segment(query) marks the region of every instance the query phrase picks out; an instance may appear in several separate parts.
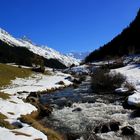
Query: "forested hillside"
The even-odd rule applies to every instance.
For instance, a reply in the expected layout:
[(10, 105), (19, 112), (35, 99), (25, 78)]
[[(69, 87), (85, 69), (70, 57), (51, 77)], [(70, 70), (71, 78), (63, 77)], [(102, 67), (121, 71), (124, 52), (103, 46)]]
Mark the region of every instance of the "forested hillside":
[(28, 48), (22, 47), (10, 46), (10, 45), (0, 40), (0, 63), (16, 63), (18, 65), (32, 66), (33, 62), (35, 64), (39, 64), (44, 65), (48, 67), (57, 68), (65, 68), (65, 66), (57, 60), (55, 59), (49, 59), (43, 58), (43, 57), (36, 54), (35, 54), (27, 49)]
[(127, 55), (139, 54), (140, 52), (140, 10), (139, 10), (135, 19), (130, 23), (128, 27), (124, 29), (124, 30), (108, 43), (98, 49), (94, 51), (86, 57), (85, 62), (91, 62), (96, 60), (100, 60), (104, 59), (108, 57), (115, 57)]

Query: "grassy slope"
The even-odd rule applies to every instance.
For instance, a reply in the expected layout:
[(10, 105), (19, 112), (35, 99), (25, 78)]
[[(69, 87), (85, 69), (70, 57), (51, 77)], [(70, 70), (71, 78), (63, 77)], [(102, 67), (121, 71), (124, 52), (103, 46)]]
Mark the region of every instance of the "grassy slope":
[(6, 93), (2, 92), (0, 92), (0, 98), (5, 100), (10, 99), (10, 95)]
[(16, 78), (16, 77), (20, 78), (24, 78), (30, 76), (32, 74), (31, 70), (22, 68), (20, 68), (8, 65), (2, 64), (0, 64), (0, 88), (9, 84), (10, 84), (11, 80), (17, 79)]
[[(12, 82), (10, 81), (13, 80), (17, 77), (22, 78), (30, 76), (32, 72), (30, 72), (32, 71), (28, 69), (18, 68), (13, 66), (2, 64), (0, 64), (0, 89), (4, 86), (8, 85)], [(12, 129), (15, 127), (13, 126), (7, 121), (4, 120), (8, 118), (4, 115), (5, 114), (0, 113), (0, 126), (3, 127), (10, 129)], [(1, 99), (5, 100), (10, 98), (10, 95), (6, 93), (0, 92), (0, 99)]]
[(0, 113), (0, 127), (4, 127), (10, 129), (14, 129), (14, 126), (12, 125), (7, 121), (4, 119), (7, 119), (7, 115), (6, 117), (4, 114)]
[[(2, 88), (2, 87), (10, 84), (12, 79), (13, 81), (16, 77), (21, 78), (29, 77), (32, 73), (33, 72), (29, 69), (20, 68), (8, 65), (2, 64), (0, 64), (0, 88)], [(26, 115), (21, 117), (23, 122), (25, 122), (29, 124), (33, 127), (41, 131), (46, 135), (48, 136), (48, 140), (62, 140), (63, 138), (56, 132), (48, 128), (46, 128), (39, 123), (37, 123), (39, 122), (31, 117), (33, 115)], [(4, 120), (8, 118), (4, 115), (5, 114), (0, 113), (0, 127), (4, 127), (10, 129), (12, 129), (16, 128), (7, 121)], [(0, 98), (5, 100), (10, 98), (10, 95), (2, 92), (0, 92)], [(47, 72), (44, 74), (49, 75), (47, 74), (51, 75)]]

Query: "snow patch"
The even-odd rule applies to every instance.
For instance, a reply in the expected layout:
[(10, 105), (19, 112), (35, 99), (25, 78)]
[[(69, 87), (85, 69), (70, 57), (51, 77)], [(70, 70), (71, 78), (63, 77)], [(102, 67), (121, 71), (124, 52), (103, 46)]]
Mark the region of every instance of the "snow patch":
[[(24, 79), (20, 78), (16, 78), (16, 79), (12, 81), (12, 85), (11, 85), (5, 89), (2, 90), (3, 92), (11, 94), (15, 94), (15, 93), (24, 91), (29, 92), (33, 92), (40, 91), (49, 90), (53, 88), (57, 88), (71, 85), (73, 83), (66, 79), (65, 78), (71, 75), (60, 73), (62, 72), (58, 72), (53, 75), (47, 75), (39, 74), (35, 75), (35, 74), (28, 78)], [(57, 84), (58, 82), (62, 81), (63, 81), (65, 85), (61, 85)], [(25, 95), (27, 96), (28, 94), (26, 93)]]
[(140, 107), (140, 93), (139, 92), (135, 92), (134, 94), (129, 96), (128, 99), (128, 104), (130, 105), (134, 105)]
[[(10, 130), (5, 128), (1, 128), (0, 126), (0, 139), (3, 140), (31, 140), (38, 139), (47, 140), (47, 136), (46, 136), (41, 132), (37, 130), (32, 127), (28, 126), (24, 127), (20, 129)], [(14, 135), (16, 134), (12, 132), (16, 131), (15, 132), (23, 133), (23, 136), (22, 134), (18, 135)]]

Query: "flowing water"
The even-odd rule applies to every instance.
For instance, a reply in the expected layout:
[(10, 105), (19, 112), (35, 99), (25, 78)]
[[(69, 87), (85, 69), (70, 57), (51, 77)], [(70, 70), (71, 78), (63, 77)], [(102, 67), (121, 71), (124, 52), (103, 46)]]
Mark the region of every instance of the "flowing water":
[[(43, 95), (41, 98), (41, 102), (44, 104), (48, 104), (52, 106), (53, 110), (52, 114), (48, 117), (43, 118), (41, 121), (46, 127), (50, 127), (59, 132), (66, 135), (70, 135), (72, 136), (68, 136), (70, 140), (74, 140), (78, 138), (82, 140), (94, 140), (98, 139), (103, 140), (140, 140), (140, 117), (132, 117), (133, 110), (124, 109), (122, 106), (122, 102), (124, 101), (124, 97), (123, 96), (115, 95), (100, 95), (93, 93), (90, 89), (90, 78), (86, 78), (88, 79), (80, 85), (77, 89), (75, 89), (71, 87), (49, 94)], [(121, 125), (120, 128), (124, 126), (132, 126), (136, 131), (135, 135), (133, 136), (126, 137), (122, 136), (121, 131), (115, 132), (112, 131), (107, 133), (100, 133), (95, 135), (94, 131), (93, 131), (95, 127), (102, 123), (106, 123), (111, 121), (119, 121)]]

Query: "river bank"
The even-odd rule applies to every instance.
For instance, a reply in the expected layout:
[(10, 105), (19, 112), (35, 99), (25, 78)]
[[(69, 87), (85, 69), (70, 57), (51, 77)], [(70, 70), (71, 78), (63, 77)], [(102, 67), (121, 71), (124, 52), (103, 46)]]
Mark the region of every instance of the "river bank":
[[(48, 95), (43, 95), (41, 98), (41, 102), (45, 104), (47, 103), (49, 104), (54, 108), (52, 114), (48, 117), (43, 118), (40, 122), (46, 127), (50, 127), (64, 135), (65, 135), (66, 139), (71, 140), (81, 139), (82, 140), (90, 140), (94, 139), (105, 140), (125, 140), (129, 139), (131, 140), (135, 139), (136, 140), (140, 139), (140, 118), (135, 114), (137, 110), (125, 109), (124, 109), (122, 105), (125, 100), (127, 96), (125, 96), (118, 94), (99, 94), (93, 93), (90, 89), (90, 80), (89, 78), (84, 82), (76, 89), (69, 88), (52, 93), (54, 94)], [(98, 126), (111, 123), (113, 122), (119, 122), (119, 130), (117, 131), (109, 131), (105, 133), (95, 133), (95, 130)], [(135, 131), (134, 135), (123, 135), (123, 128), (128, 126), (132, 127)], [(137, 77), (134, 77), (140, 72), (138, 71), (137, 70), (138, 73), (133, 74), (133, 80), (129, 75), (129, 73), (127, 73), (127, 77), (135, 84), (137, 83), (136, 88), (138, 89), (139, 86)], [(127, 68), (123, 68), (121, 69), (116, 69), (116, 71), (124, 72), (123, 73), (124, 75), (126, 71), (122, 70)], [(135, 71), (135, 69), (131, 69), (131, 74)], [(129, 68), (127, 71), (131, 68), (127, 67)]]
[[(28, 77), (24, 78), (15, 78), (17, 79), (11, 81), (11, 84), (4, 87), (0, 90), (0, 123), (0, 134), (1, 132), (0, 138), (1, 140), (5, 140), (9, 139), (14, 140), (28, 140), (32, 139), (35, 140), (37, 139), (46, 140), (49, 138), (48, 137), (44, 131), (39, 130), (35, 127), (30, 124), (31, 123), (24, 122), (24, 123), (19, 120), (19, 119), (22, 115), (26, 115), (25, 116), (37, 111), (36, 107), (29, 103), (25, 102), (25, 100), (30, 93), (31, 92), (39, 92), (53, 90), (61, 88), (61, 89), (72, 84), (73, 83), (68, 80), (64, 78), (71, 76), (57, 71), (54, 73), (53, 71), (52, 73), (48, 75), (49, 74), (43, 75), (45, 74), (34, 73)], [(15, 69), (17, 69), (22, 72), (22, 69), (18, 68)], [(11, 68), (15, 67), (13, 66), (7, 66)], [(59, 84), (60, 81), (62, 83), (63, 80), (63, 84)]]
[[(0, 91), (4, 92), (9, 93), (10, 96), (8, 100), (0, 99), (0, 103), (1, 113), (7, 117), (6, 120), (11, 124), (20, 124), (23, 128), (13, 129), (21, 135), (15, 135), (15, 131), (5, 128), (1, 128), (0, 131), (1, 133), (6, 134), (14, 140), (17, 139), (17, 140), (22, 138), (24, 140), (40, 138), (44, 140), (48, 139), (47, 133), (43, 130), (49, 128), (61, 135), (63, 140), (90, 140), (94, 139), (98, 140), (123, 140), (127, 139), (134, 140), (140, 139), (140, 123), (139, 112), (134, 113), (136, 110), (124, 109), (122, 105), (126, 97), (120, 94), (101, 94), (93, 93), (90, 87), (90, 76), (87, 76), (86, 80), (78, 86), (63, 88), (72, 84), (73, 83), (69, 81), (70, 75), (61, 73), (62, 72), (57, 72), (52, 75), (41, 75), (43, 74), (33, 75), (28, 78), (18, 78), (12, 81), (12, 85), (5, 87), (6, 88)], [(41, 104), (48, 105), (53, 109), (50, 115), (40, 119), (35, 121), (35, 123), (33, 118), (29, 118), (33, 121), (26, 120), (25, 124), (17, 119), (23, 115), (31, 114), (33, 111), (37, 111), (37, 108), (29, 103), (23, 102), (31, 92), (34, 93), (39, 92), (44, 92), (40, 99)], [(136, 75), (139, 75), (139, 67), (134, 65), (130, 65), (119, 69), (115, 69), (115, 70), (127, 75), (128, 79), (134, 83), (136, 87), (137, 91), (139, 91), (139, 82), (140, 78)], [(122, 134), (123, 127), (131, 126), (134, 130), (134, 134), (127, 136)], [(110, 124), (117, 124), (117, 131), (111, 131)], [(36, 124), (37, 126), (43, 126), (43, 128), (41, 127), (41, 130), (36, 127), (32, 127), (31, 122)], [(105, 125), (106, 131), (101, 130), (94, 131), (100, 126), (103, 128)], [(0, 139), (5, 140), (6, 136), (1, 134)], [(51, 91), (51, 94), (50, 94), (46, 91)], [(34, 132), (37, 135), (33, 135)], [(53, 90), (58, 89), (60, 90)]]

